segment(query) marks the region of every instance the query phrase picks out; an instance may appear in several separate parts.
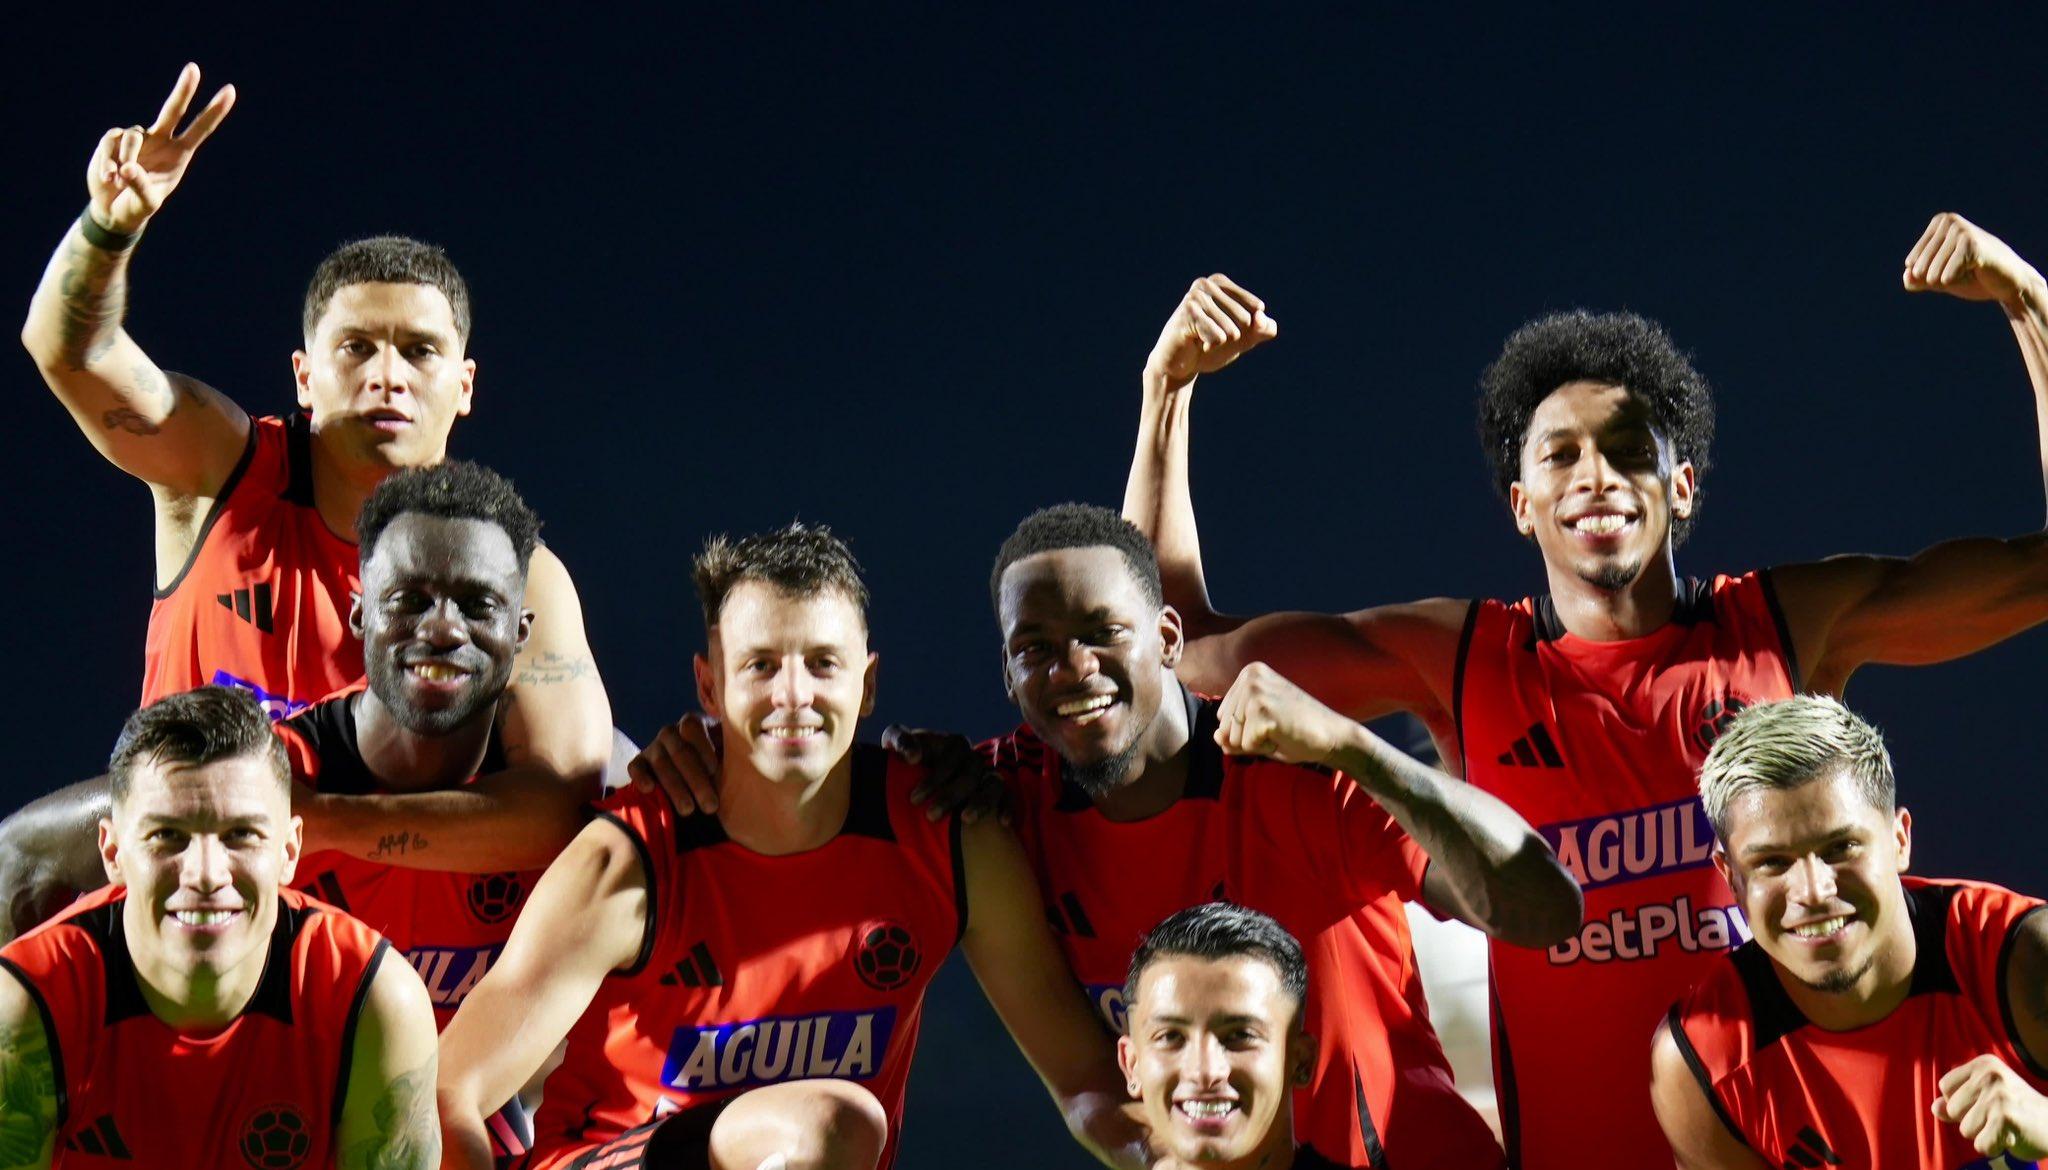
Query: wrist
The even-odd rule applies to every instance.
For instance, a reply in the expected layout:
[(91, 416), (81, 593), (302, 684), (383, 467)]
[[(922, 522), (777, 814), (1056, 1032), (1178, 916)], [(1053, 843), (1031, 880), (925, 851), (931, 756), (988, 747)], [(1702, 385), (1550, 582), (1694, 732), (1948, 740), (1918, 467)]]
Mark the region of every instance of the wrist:
[(1198, 376), (1191, 374), (1184, 377), (1174, 377), (1161, 365), (1148, 361), (1142, 375), (1142, 383), (1146, 401), (1163, 401), (1191, 390)]
[(133, 248), (146, 224), (139, 223), (125, 230), (104, 223), (96, 213), (90, 202), (80, 214), (78, 224), (81, 234), (88, 244), (100, 250), (116, 254), (125, 253)]
[(2036, 271), (2029, 269), (2020, 279), (2016, 280), (2014, 293), (2001, 303), (2008, 315), (2016, 318), (2048, 314), (2048, 282)]

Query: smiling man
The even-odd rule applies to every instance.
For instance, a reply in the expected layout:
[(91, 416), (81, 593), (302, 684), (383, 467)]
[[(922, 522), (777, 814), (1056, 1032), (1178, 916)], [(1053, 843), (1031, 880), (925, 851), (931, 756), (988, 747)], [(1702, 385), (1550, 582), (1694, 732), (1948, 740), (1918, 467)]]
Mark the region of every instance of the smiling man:
[[(1607, 1103), (1599, 1126), (1603, 1159), (1616, 1165), (1654, 1165), (1669, 1156), (1634, 1061), (1662, 1009), (1748, 931), (1741, 908), (1709, 861), (1712, 834), (1693, 789), (1699, 765), (1720, 729), (1742, 708), (1804, 691), (1838, 693), (1863, 664), (1931, 664), (1975, 652), (2048, 619), (2048, 534), (1950, 540), (1911, 557), (1841, 556), (1738, 575), (1680, 578), (1673, 553), (1699, 515), (1715, 412), (1708, 384), (1658, 325), (1631, 314), (1556, 313), (1516, 330), (1482, 378), (1481, 441), (1515, 526), (1539, 552), (1549, 593), (1513, 601), (1438, 598), (1342, 613), (1221, 614), (1208, 597), (1188, 478), (1190, 411), (1195, 383), (1278, 333), (1263, 301), (1220, 274), (1196, 282), (1162, 331), (1144, 369), (1144, 405), (1124, 510), (1157, 544), (1167, 597), (1186, 622), (1183, 680), (1210, 691), (1227, 687), (1248, 664), (1264, 661), (1353, 720), (1409, 711), (1429, 727), (1448, 769), (1501, 798), (1540, 830), (1585, 890), (1587, 913), (1578, 934), (1544, 951), (1490, 947), (1495, 1078), (1510, 1161), (1528, 1170), (1583, 1166), (1588, 1095)], [(2042, 426), (2042, 473), (2048, 480), (2048, 284), (2001, 241), (1957, 215), (1936, 215), (1905, 259), (1903, 286), (1998, 304), (2019, 342)]]
[(1130, 1094), (1140, 1102), (1155, 1141), (1168, 1155), (1158, 1165), (1163, 1170), (1320, 1170), (1339, 1165), (1294, 1142), (1291, 1091), (1309, 1081), (1316, 1044), (1303, 1025), (1310, 977), (1300, 944), (1270, 917), (1226, 903), (1213, 901), (1175, 913), (1146, 934), (1132, 956), (1126, 983), (1127, 1025), (1116, 1044)]
[(288, 768), (282, 743), (253, 699), (239, 690), (209, 687), (167, 698), (130, 717), (111, 759), (112, 815), (100, 826), (100, 852), (111, 887), (0, 952), (0, 1166), (108, 1165), (108, 1159), (185, 1170), (236, 1164), (434, 1170), (440, 1153), (433, 1099), (435, 1049), (429, 1001), (417, 975), (363, 924), (286, 889), (300, 852), (299, 823), (290, 813)]
[[(453, 422), (471, 411), (477, 363), (467, 355), (472, 319), (468, 286), (440, 248), (395, 235), (354, 241), (320, 262), (301, 311), (302, 348), (290, 356), (300, 414), (253, 419), (229, 397), (193, 378), (160, 369), (124, 328), (130, 265), (142, 235), (235, 100), (226, 86), (179, 132), (201, 82), (198, 67), (187, 65), (152, 126), (109, 129), (87, 168), (89, 203), (53, 254), (22, 327), (22, 339), (49, 386), (102, 456), (150, 488), (155, 519), (155, 598), (146, 639), (143, 702), (203, 684), (242, 686), (280, 720), (363, 676), (362, 648), (349, 631), (352, 598), (359, 590), (356, 518), (368, 495), (394, 470), (443, 460)], [(533, 557), (528, 604), (540, 618), (508, 689), (504, 735), (508, 768), (553, 779), (579, 800), (591, 798), (612, 747), (609, 706), (588, 647), (576, 591), (560, 560), (543, 547)], [(91, 873), (56, 868), (48, 839), (90, 827), (106, 808), (69, 789), (10, 817), (0, 832), (0, 938), (32, 924), (96, 881)]]
[(1801, 697), (1748, 710), (1734, 720), (1706, 758), (1699, 791), (1721, 839), (1713, 860), (1742, 903), (1755, 938), (1715, 962), (1704, 980), (1671, 1011), (1653, 1043), (1654, 1099), (1679, 1164), (1689, 1170), (1761, 1170), (1782, 1165), (1840, 1165), (1879, 1170), (2031, 1167), (2048, 1154), (2048, 920), (2040, 901), (1983, 883), (1910, 878), (1911, 816), (1896, 804), (1891, 760), (1877, 731), (1831, 698)]
[(867, 1170), (893, 1162), (926, 986), (956, 944), (1079, 1138), (1100, 1156), (1130, 1165), (1142, 1157), (1140, 1134), (1115, 1097), (1116, 1068), (1053, 945), (1021, 849), (1001, 824), (928, 820), (908, 800), (924, 773), (893, 753), (854, 742), (856, 726), (874, 704), (877, 658), (868, 648), (867, 591), (849, 549), (826, 530), (797, 525), (739, 540), (712, 540), (694, 566), (708, 643), (694, 664), (699, 703), (719, 717), (724, 759), (716, 813), (684, 819), (660, 791), (618, 792), (541, 879), (499, 960), (444, 1033), (441, 1096), (451, 1167), (487, 1164), (483, 1114), (522, 1085), (566, 1036), (566, 1057), (546, 1082), (530, 1170), (599, 1166), (752, 1170), (778, 1159), (794, 1170)]

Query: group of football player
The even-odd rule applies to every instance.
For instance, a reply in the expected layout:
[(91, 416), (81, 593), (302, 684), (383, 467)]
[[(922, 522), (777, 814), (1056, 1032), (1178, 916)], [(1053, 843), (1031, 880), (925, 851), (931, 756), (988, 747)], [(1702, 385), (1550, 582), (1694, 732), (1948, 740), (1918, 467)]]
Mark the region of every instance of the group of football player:
[[(1985, 648), (2048, 619), (2048, 533), (1946, 541), (1909, 558), (1846, 556), (1700, 580), (1677, 575), (1673, 552), (1698, 517), (1715, 418), (1709, 386), (1657, 324), (1627, 313), (1547, 315), (1514, 332), (1482, 377), (1481, 438), (1515, 524), (1541, 557), (1547, 592), (1516, 602), (1438, 598), (1338, 613), (1223, 614), (1207, 595), (1189, 480), (1193, 389), (1279, 331), (1263, 300), (1220, 273), (1191, 285), (1146, 360), (1136, 447), (1122, 511), (1068, 502), (1028, 515), (996, 552), (989, 588), (1019, 728), (986, 742), (903, 728), (857, 743), (877, 692), (864, 573), (840, 537), (804, 524), (707, 543), (693, 565), (706, 642), (693, 660), (698, 706), (639, 750), (615, 731), (572, 581), (511, 482), (445, 453), (451, 426), (472, 407), (469, 290), (441, 250), (402, 236), (355, 240), (321, 261), (305, 297), (295, 414), (256, 418), (197, 378), (162, 370), (124, 329), (129, 269), (143, 234), (235, 101), (225, 86), (191, 117), (201, 74), (188, 64), (152, 125), (108, 129), (88, 164), (89, 203), (55, 249), (21, 334), (49, 386), (102, 456), (151, 488), (157, 557), (141, 706), (119, 731), (104, 775), (39, 798), (0, 827), (0, 1170), (117, 1160), (164, 1166), (872, 1169), (895, 1162), (925, 988), (956, 945), (1080, 1144), (1110, 1166), (1325, 1167), (2022, 1167), (2048, 1157), (2048, 919), (2039, 900), (1980, 882), (1907, 877), (1912, 829), (1880, 734), (1835, 698), (1864, 663), (1937, 663)], [(1487, 934), (1499, 1134), (1459, 1093), (1428, 1015), (1405, 903)], [(1905, 257), (1904, 288), (1997, 303), (2020, 343), (2048, 451), (2048, 283), (1992, 234), (1944, 212)], [(1403, 711), (1428, 728), (1444, 767), (1414, 760), (1363, 725)]]

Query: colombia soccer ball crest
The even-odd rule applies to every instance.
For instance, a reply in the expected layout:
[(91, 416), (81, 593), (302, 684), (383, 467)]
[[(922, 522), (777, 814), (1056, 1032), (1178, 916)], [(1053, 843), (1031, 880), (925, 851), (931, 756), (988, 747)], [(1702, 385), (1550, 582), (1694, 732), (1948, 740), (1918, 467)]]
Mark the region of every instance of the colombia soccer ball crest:
[(239, 1145), (243, 1160), (254, 1170), (293, 1170), (304, 1162), (313, 1142), (306, 1121), (296, 1107), (286, 1104), (267, 1105), (253, 1113), (245, 1123)]
[(853, 961), (856, 972), (864, 983), (877, 990), (888, 991), (902, 987), (915, 975), (921, 964), (921, 953), (911, 932), (905, 927), (893, 921), (878, 921), (865, 925), (857, 936)]
[(473, 879), (467, 893), (467, 905), (474, 916), (487, 925), (506, 921), (517, 909), (525, 891), (519, 874), (508, 872), (479, 875)]

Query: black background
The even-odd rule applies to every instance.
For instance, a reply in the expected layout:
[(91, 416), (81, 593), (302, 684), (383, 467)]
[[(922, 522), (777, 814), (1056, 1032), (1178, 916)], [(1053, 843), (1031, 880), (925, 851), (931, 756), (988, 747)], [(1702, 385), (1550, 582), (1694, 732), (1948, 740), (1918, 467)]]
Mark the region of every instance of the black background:
[[(446, 245), (477, 299), (477, 401), (451, 448), (515, 476), (577, 580), (618, 723), (640, 738), (690, 702), (686, 656), (702, 642), (685, 570), (705, 533), (819, 519), (851, 539), (873, 581), (883, 720), (991, 733), (1007, 725), (984, 581), (995, 546), (1026, 510), (1067, 498), (1117, 504), (1128, 463), (1143, 355), (1191, 277), (1221, 269), (1262, 295), (1283, 327), (1279, 341), (1204, 385), (1196, 406), (1196, 491), (1213, 591), (1225, 608), (1345, 608), (1436, 594), (1520, 596), (1543, 588), (1540, 566), (1491, 493), (1473, 434), (1474, 378), (1510, 329), (1547, 308), (1628, 307), (1662, 320), (1715, 384), (1723, 422), (1702, 521), (1679, 566), (1697, 575), (1850, 551), (1905, 553), (1948, 536), (2032, 531), (2044, 516), (2032, 402), (2012, 338), (1996, 308), (1901, 293), (1899, 263), (1934, 211), (1957, 210), (2048, 262), (2041, 9), (2014, 5), (1742, 11), (1367, 13), (1194, 5), (1111, 13), (793, 8), (463, 16), (354, 7), (282, 19), (85, 9), (10, 23), (1, 278), (18, 313), (83, 193), (83, 166), (105, 127), (150, 119), (187, 58), (241, 99), (140, 246), (128, 328), (161, 365), (202, 376), (256, 412), (287, 409), (302, 285), (320, 256), (347, 237), (398, 230)], [(97, 460), (22, 356), (6, 368), (12, 690), (5, 807), (95, 769), (137, 690), (151, 563), (147, 493)], [(1886, 730), (1918, 828), (1916, 870), (2043, 889), (2041, 631), (1964, 662), (1923, 670), (1870, 669), (1849, 698)], [(975, 992), (951, 972), (935, 997), (912, 1096), (907, 1165), (1079, 1163)]]

